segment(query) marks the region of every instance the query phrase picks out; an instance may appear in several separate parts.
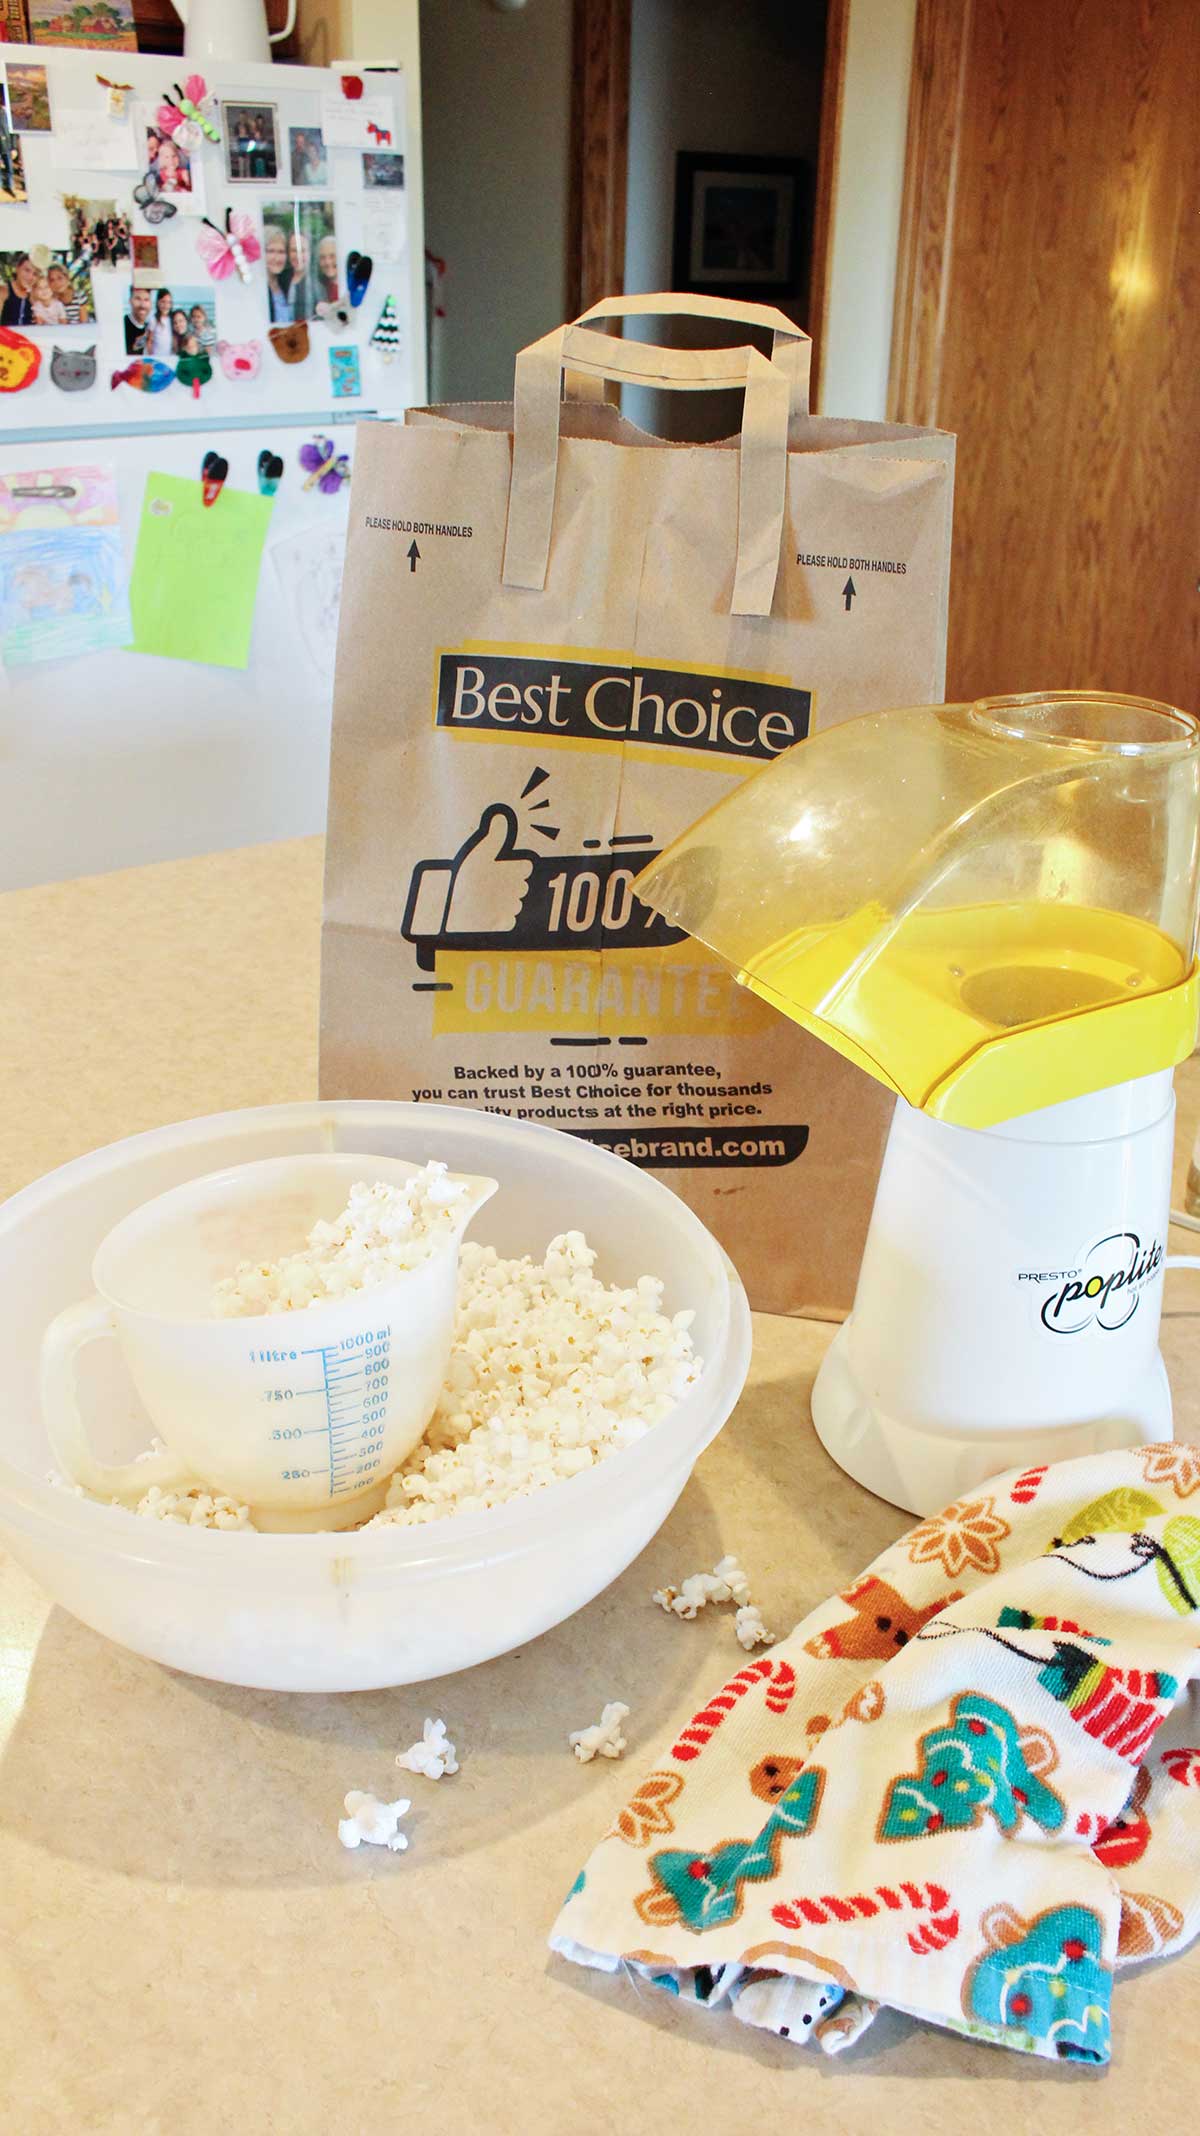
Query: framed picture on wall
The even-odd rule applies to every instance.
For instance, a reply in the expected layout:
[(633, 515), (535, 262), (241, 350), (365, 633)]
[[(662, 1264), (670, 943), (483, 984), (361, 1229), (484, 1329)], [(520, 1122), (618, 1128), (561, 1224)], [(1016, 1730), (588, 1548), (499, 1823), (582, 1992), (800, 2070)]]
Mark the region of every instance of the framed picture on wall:
[(803, 296), (807, 280), (812, 173), (808, 163), (795, 158), (681, 151), (676, 158), (673, 287), (678, 290), (767, 302)]

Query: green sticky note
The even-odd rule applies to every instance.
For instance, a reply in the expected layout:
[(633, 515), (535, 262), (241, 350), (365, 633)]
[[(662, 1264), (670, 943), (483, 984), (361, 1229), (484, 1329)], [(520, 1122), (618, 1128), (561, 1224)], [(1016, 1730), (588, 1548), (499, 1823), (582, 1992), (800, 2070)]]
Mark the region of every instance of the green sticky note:
[(130, 591), (135, 651), (188, 661), (242, 669), (247, 666), (263, 546), (272, 512), (272, 499), (224, 486), (211, 506), (203, 505), (201, 481), (152, 472), (147, 477)]

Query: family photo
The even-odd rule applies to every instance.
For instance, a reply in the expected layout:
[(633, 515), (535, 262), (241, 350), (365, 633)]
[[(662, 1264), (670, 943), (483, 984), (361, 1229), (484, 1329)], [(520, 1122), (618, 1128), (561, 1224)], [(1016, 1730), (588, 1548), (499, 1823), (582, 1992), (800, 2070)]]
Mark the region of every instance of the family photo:
[(91, 199), (65, 194), (63, 203), (69, 216), (72, 255), (94, 266), (113, 267), (131, 258), (131, 233), (128, 216), (119, 212), (115, 199)]
[(258, 183), (275, 181), (279, 175), (278, 129), (276, 107), (269, 103), (226, 103), (222, 105), (227, 179), (232, 183)]
[(89, 262), (62, 251), (48, 252), (40, 247), (36, 258), (27, 252), (0, 252), (0, 284), (4, 292), (0, 310), (0, 326), (22, 329), (92, 323), (96, 315)]
[(190, 153), (180, 146), (176, 137), (153, 125), (146, 129), (147, 172), (156, 176), (163, 194), (190, 194), (194, 188)]
[(318, 127), (290, 127), (289, 132), (290, 172), (292, 185), (298, 187), (325, 186), (328, 182), (328, 164), (323, 135)]
[(340, 293), (334, 205), (331, 201), (288, 201), (263, 203), (264, 238), (263, 253), (266, 272), (269, 322), (274, 326), (306, 321), (315, 315), (318, 302), (336, 302)]
[(130, 290), (124, 322), (125, 354), (173, 364), (181, 357), (212, 350), (216, 343), (215, 297), (211, 287), (153, 287), (136, 284)]

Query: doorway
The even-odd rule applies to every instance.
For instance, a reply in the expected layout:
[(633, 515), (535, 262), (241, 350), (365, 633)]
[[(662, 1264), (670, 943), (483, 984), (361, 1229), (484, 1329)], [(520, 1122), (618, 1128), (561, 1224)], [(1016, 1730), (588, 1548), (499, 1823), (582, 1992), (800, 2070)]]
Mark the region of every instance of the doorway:
[(1195, 124), (1195, 86), (1200, 77), (1200, 11), (1193, 0), (1046, 0), (1034, 8), (1024, 0), (919, 0), (896, 296), (890, 411), (897, 420), (944, 426), (958, 435), (947, 698), (1061, 687), (1137, 693), (1194, 708), (1200, 698), (1200, 368), (1200, 133)]

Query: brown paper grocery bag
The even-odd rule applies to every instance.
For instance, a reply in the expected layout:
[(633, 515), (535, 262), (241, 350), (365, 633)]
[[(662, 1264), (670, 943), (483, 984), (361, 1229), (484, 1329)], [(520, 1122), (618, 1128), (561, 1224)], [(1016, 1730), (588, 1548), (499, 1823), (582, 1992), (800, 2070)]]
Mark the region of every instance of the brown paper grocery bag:
[[(890, 1108), (884, 1090), (772, 1011), (639, 903), (632, 884), (651, 856), (741, 779), (814, 730), (863, 711), (942, 699), (954, 441), (942, 433), (808, 416), (809, 338), (770, 308), (674, 295), (606, 302), (584, 319), (682, 311), (771, 328), (774, 349), (673, 350), (612, 337), (583, 322), (556, 331), (517, 358), (514, 402), (411, 411), (406, 426), (363, 425), (356, 453), (337, 662), (323, 943), (321, 1093), (478, 1104), (580, 1133), (662, 1176), (720, 1237), (759, 1309), (837, 1316), (850, 1306)], [(669, 446), (633, 427), (601, 396), (609, 379), (694, 391), (745, 386), (742, 435), (718, 445)]]

